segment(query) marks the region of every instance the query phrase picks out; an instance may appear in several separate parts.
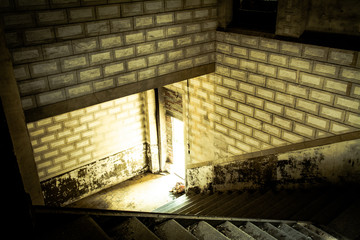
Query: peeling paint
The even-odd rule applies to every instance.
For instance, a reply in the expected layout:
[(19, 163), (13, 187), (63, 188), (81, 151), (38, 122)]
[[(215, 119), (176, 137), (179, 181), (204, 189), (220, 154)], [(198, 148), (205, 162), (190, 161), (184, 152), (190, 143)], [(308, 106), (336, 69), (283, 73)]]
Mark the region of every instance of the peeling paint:
[(210, 191), (274, 189), (283, 188), (287, 189), (292, 188), (306, 188), (321, 185), (327, 185), (360, 184), (360, 139), (322, 146), (289, 152), (288, 153), (276, 154), (243, 160), (235, 162), (219, 164), (214, 166), (204, 166), (187, 170), (187, 184), (189, 189), (194, 189), (198, 192)]
[(45, 181), (41, 183), (42, 188), (46, 205), (53, 206), (63, 206), (108, 187), (126, 180), (139, 174), (147, 170), (146, 143), (118, 153), (103, 159), (94, 162), (69, 172)]

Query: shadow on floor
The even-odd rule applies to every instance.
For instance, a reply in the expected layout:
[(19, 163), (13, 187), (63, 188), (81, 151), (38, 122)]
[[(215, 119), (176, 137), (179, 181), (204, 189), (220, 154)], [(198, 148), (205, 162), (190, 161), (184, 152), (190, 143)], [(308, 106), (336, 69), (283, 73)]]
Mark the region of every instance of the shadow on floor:
[(171, 191), (177, 182), (182, 182), (183, 180), (175, 175), (171, 174), (166, 175), (146, 173), (123, 182), (107, 189), (106, 189), (68, 205), (65, 207), (82, 208), (107, 209), (112, 210), (143, 211), (147, 211), (149, 212), (175, 199), (182, 195), (174, 195)]

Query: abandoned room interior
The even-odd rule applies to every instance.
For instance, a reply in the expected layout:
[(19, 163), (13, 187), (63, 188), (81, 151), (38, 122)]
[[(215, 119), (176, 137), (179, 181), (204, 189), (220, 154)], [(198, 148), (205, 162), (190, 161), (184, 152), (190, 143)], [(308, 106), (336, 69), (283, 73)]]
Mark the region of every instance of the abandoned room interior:
[[(0, 56), (1, 134), (4, 153), (3, 157), (7, 204), (2, 207), (11, 211), (8, 224), (23, 230), (10, 233), (33, 235), (41, 239), (333, 239), (360, 239), (360, 2), (356, 0), (33, 0), (0, 0)], [(180, 181), (184, 187), (184, 195), (173, 195), (169, 192)]]

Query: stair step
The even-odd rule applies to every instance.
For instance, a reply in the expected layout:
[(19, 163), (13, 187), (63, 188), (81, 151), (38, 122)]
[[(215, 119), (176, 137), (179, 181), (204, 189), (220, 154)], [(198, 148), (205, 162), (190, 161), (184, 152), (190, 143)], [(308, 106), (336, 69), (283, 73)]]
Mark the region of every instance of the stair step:
[(131, 217), (123, 222), (119, 225), (114, 228), (111, 232), (111, 237), (116, 240), (117, 239), (122, 239), (129, 240), (127, 239), (138, 240), (146, 239), (153, 240), (158, 240), (159, 238), (144, 225), (140, 220), (135, 217)]
[(230, 222), (228, 221), (226, 221), (226, 222), (216, 227), (218, 231), (219, 231), (225, 235), (227, 237), (231, 239), (238, 240), (255, 240), (255, 239), (245, 232), (240, 229)]
[(161, 239), (178, 240), (196, 240), (197, 238), (193, 235), (177, 222), (173, 219), (169, 220), (164, 223), (160, 224), (160, 225), (155, 227), (155, 232)]
[(216, 199), (217, 198), (219, 194), (218, 193), (216, 194), (205, 195), (203, 198), (196, 200), (198, 201), (193, 202), (193, 204), (189, 205), (185, 208), (180, 210), (175, 211), (174, 213), (181, 214), (188, 214), (195, 209), (200, 209), (214, 199)]
[(293, 239), (300, 240), (307, 240), (311, 239), (311, 238), (307, 236), (296, 230), (287, 224), (283, 223), (279, 225), (279, 229), (291, 236)]
[(273, 225), (269, 223), (265, 223), (260, 225), (260, 227), (265, 231), (274, 237), (279, 240), (292, 240), (295, 239), (291, 237), (291, 236), (277, 228)]
[(199, 194), (194, 197), (190, 199), (191, 200), (185, 203), (187, 204), (185, 204), (179, 208), (176, 208), (178, 209), (172, 211), (172, 213), (177, 214), (181, 213), (181, 212), (185, 211), (190, 208), (202, 203), (202, 201), (206, 200), (209, 197), (213, 195), (211, 194)]
[(276, 238), (275, 238), (268, 233), (264, 231), (258, 227), (254, 224), (250, 222), (247, 222), (245, 225), (240, 227), (240, 229), (244, 231), (250, 235), (254, 238), (258, 240), (276, 240)]
[(298, 224), (294, 224), (292, 227), (296, 230), (302, 233), (307, 236), (311, 237), (311, 239), (316, 240), (324, 240), (324, 238), (323, 238), (316, 233), (305, 227), (304, 227), (301, 225), (297, 223)]
[(185, 194), (183, 194), (183, 195), (172, 201), (154, 210), (153, 211), (153, 212), (164, 213), (168, 212), (169, 211), (173, 208), (179, 205), (181, 205), (187, 202), (190, 198)]
[(201, 221), (199, 222), (190, 228), (191, 233), (196, 237), (201, 240), (226, 240), (230, 239), (228, 238), (205, 221)]
[(230, 194), (228, 193), (224, 193), (220, 196), (218, 197), (221, 199), (215, 199), (217, 200), (210, 204), (208, 204), (205, 208), (198, 210), (200, 211), (194, 212), (194, 214), (199, 215), (208, 215), (208, 212), (211, 212), (212, 210), (220, 208), (231, 199), (235, 198), (238, 194), (239, 193), (235, 192)]
[(337, 240), (337, 238), (336, 238), (330, 234), (319, 228), (314, 226), (314, 225), (306, 223), (296, 223), (299, 225), (303, 226), (303, 227), (308, 229), (313, 232), (319, 236), (323, 239), (330, 240)]

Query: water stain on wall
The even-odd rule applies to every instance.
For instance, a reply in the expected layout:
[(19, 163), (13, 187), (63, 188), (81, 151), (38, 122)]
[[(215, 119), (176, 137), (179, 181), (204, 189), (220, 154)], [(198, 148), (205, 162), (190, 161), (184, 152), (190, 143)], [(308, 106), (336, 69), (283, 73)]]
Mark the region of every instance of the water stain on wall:
[(148, 168), (146, 157), (146, 146), (140, 145), (94, 162), (59, 176), (52, 178), (41, 183), (45, 204), (49, 206), (63, 206), (102, 189), (124, 181), (141, 173), (146, 171)]

